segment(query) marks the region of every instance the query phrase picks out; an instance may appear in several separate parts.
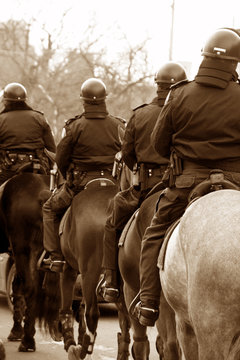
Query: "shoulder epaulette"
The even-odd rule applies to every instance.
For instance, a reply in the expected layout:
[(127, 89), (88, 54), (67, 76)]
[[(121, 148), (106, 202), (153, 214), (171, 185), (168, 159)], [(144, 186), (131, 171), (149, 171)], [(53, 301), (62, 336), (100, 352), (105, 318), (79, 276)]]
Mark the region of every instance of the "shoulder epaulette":
[(69, 125), (70, 124), (74, 121), (81, 118), (82, 117), (84, 113), (83, 113), (79, 115), (77, 115), (74, 117), (67, 120), (65, 120), (65, 125)]
[(142, 104), (134, 108), (133, 111), (137, 110), (138, 109), (142, 108), (148, 105), (149, 104), (145, 103), (143, 104)]
[(183, 79), (185, 80), (182, 80), (170, 86), (170, 88), (171, 90), (179, 87), (191, 82), (191, 81), (187, 79)]

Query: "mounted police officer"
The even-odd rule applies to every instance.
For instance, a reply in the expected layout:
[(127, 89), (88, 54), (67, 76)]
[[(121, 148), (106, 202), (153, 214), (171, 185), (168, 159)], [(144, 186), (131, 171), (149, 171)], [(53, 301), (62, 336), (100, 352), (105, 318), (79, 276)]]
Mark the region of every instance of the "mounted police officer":
[(219, 29), (210, 36), (202, 51), (203, 58), (194, 81), (186, 81), (172, 86), (171, 91), (154, 128), (152, 136), (153, 144), (159, 156), (170, 156), (171, 165), (164, 181), (168, 181), (168, 186), (160, 198), (158, 209), (153, 218), (151, 224), (146, 230), (143, 238), (140, 259), (140, 302), (135, 306), (135, 311), (141, 324), (147, 326), (153, 326), (159, 314), (159, 304), (161, 288), (157, 263), (159, 253), (166, 231), (171, 224), (182, 216), (188, 203), (188, 197), (192, 189), (213, 174), (215, 169), (232, 182), (240, 186), (240, 154), (238, 150), (240, 143), (240, 109), (239, 105), (240, 93), (240, 88), (236, 71), (237, 64), (240, 60), (240, 39), (236, 32), (226, 29)]
[(42, 113), (33, 109), (26, 103), (27, 97), (27, 92), (24, 86), (19, 83), (10, 83), (4, 88), (3, 95), (3, 102), (4, 108), (0, 114), (0, 185), (8, 179), (15, 175), (17, 171), (30, 165), (32, 171), (36, 170), (37, 173), (40, 167), (44, 173), (49, 173), (51, 165), (48, 158), (45, 154), (44, 150), (46, 149), (54, 153), (56, 149), (55, 142), (50, 127)]
[(98, 288), (100, 293), (106, 301), (113, 302), (117, 300), (119, 293), (117, 277), (118, 273), (117, 259), (118, 255), (118, 241), (120, 234), (128, 220), (144, 199), (146, 195), (156, 184), (160, 182), (169, 162), (169, 156), (160, 156), (154, 149), (150, 141), (150, 136), (159, 114), (161, 110), (171, 85), (181, 80), (186, 79), (186, 72), (181, 64), (173, 62), (168, 62), (162, 66), (156, 74), (154, 79), (157, 86), (157, 96), (148, 104), (144, 104), (134, 109), (125, 131), (122, 148), (122, 152), (123, 160), (127, 166), (133, 173), (133, 186), (126, 190), (119, 192), (113, 200), (113, 208), (111, 216), (108, 218), (105, 226), (103, 259), (104, 279), (99, 283)]
[(57, 146), (56, 157), (56, 162), (59, 169), (65, 180), (64, 184), (56, 190), (43, 206), (44, 244), (45, 251), (50, 254), (49, 258), (43, 260), (44, 267), (57, 272), (61, 272), (64, 264), (63, 256), (61, 252), (58, 231), (60, 219), (66, 209), (71, 203), (74, 196), (85, 187), (88, 182), (97, 178), (107, 178), (113, 181), (112, 170), (115, 154), (120, 151), (121, 146), (119, 136), (119, 128), (124, 128), (126, 124), (124, 120), (109, 114), (106, 107), (105, 99), (107, 95), (105, 84), (101, 80), (94, 78), (90, 78), (82, 84), (80, 97), (83, 101), (84, 112), (67, 121), (65, 127), (65, 135)]

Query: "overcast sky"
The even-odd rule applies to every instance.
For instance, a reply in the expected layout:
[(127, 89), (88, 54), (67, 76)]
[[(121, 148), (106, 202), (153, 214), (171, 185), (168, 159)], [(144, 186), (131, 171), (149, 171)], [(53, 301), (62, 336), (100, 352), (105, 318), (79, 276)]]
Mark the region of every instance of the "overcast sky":
[[(109, 56), (113, 56), (122, 46), (117, 34), (124, 33), (131, 44), (138, 43), (143, 39), (150, 38), (148, 47), (150, 59), (154, 67), (158, 68), (161, 64), (169, 59), (169, 50), (172, 9), (171, 5), (174, 0), (66, 0), (9, 0), (0, 10), (0, 21), (6, 21), (10, 19), (23, 19), (30, 23), (35, 18), (31, 40), (37, 45), (46, 34), (41, 31), (43, 23), (49, 32), (56, 31), (59, 27), (64, 11), (68, 10), (67, 14), (64, 19), (64, 30), (61, 34), (63, 47), (76, 46), (80, 42), (84, 31), (91, 20), (95, 18), (98, 32), (104, 35), (102, 40), (109, 50)], [(201, 49), (207, 37), (216, 29), (220, 27), (233, 27), (240, 28), (240, 0), (175, 0), (173, 50), (173, 61), (188, 61), (197, 66), (200, 60)]]

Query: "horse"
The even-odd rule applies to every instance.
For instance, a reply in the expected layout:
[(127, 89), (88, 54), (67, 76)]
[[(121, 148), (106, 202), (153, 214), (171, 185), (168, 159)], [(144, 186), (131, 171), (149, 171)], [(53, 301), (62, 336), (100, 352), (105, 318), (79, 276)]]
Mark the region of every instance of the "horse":
[[(33, 351), (37, 350), (34, 338), (35, 332), (35, 323), (38, 319), (40, 326), (51, 333), (56, 340), (60, 337), (56, 325), (58, 318), (58, 314), (52, 304), (57, 304), (60, 300), (60, 290), (53, 287), (52, 284), (59, 282), (59, 274), (52, 273), (45, 276), (43, 272), (37, 270), (37, 262), (43, 250), (42, 231), (42, 205), (50, 195), (49, 186), (50, 176), (46, 175), (31, 173), (23, 173), (14, 176), (3, 185), (0, 208), (1, 224), (1, 239), (8, 239), (9, 244), (14, 260), (16, 268), (16, 274), (14, 278), (12, 286), (13, 290), (13, 319), (14, 323), (8, 338), (10, 341), (21, 340), (18, 350), (21, 352)], [(21, 326), (24, 317), (24, 327)], [(57, 291), (51, 292), (53, 288)]]
[[(123, 280), (123, 288), (126, 304), (128, 308), (138, 293), (140, 288), (139, 271), (139, 266), (141, 243), (145, 230), (149, 226), (155, 210), (161, 191), (157, 191), (145, 199), (138, 210), (134, 213), (132, 217), (126, 225), (119, 240), (119, 256), (118, 260), (121, 276)], [(171, 308), (162, 295), (160, 301), (160, 316), (156, 324), (158, 331), (158, 336), (156, 340), (156, 346), (160, 359), (169, 360), (179, 360), (181, 355), (176, 336), (176, 331), (175, 316)], [(147, 335), (147, 327), (141, 325), (138, 320), (131, 316), (131, 323), (133, 331), (133, 341), (132, 352), (134, 359), (143, 360), (148, 360), (150, 352), (149, 343)]]
[[(61, 283), (62, 305), (60, 313), (67, 314), (71, 311), (74, 287), (79, 273), (81, 277), (82, 303), (79, 309), (78, 345), (76, 345), (72, 328), (72, 323), (67, 326), (63, 326), (64, 347), (70, 359), (84, 359), (86, 355), (93, 353), (99, 316), (98, 298), (96, 292), (96, 288), (102, 271), (103, 239), (104, 228), (107, 217), (110, 213), (111, 207), (111, 201), (118, 190), (118, 186), (107, 179), (96, 179), (87, 184), (85, 189), (76, 195), (73, 199), (72, 203), (67, 212), (64, 216), (60, 225), (60, 234), (61, 248), (66, 262), (62, 276)], [(123, 360), (127, 359), (129, 354), (128, 349), (130, 341), (129, 328), (130, 330), (130, 322), (125, 304), (120, 298), (116, 305), (118, 310), (119, 322), (122, 332), (117, 334), (118, 346), (118, 360)]]
[(240, 360), (240, 267), (239, 263), (240, 253), (240, 191), (233, 189), (221, 189), (207, 194), (191, 203), (187, 208), (180, 221), (170, 237), (166, 250), (164, 261), (158, 261), (162, 290), (168, 302), (174, 311), (176, 316), (177, 336), (186, 360)]

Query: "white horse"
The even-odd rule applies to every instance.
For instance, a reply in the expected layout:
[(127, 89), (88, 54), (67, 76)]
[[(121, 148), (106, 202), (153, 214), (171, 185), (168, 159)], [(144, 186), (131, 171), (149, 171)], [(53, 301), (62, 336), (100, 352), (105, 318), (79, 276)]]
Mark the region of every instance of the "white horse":
[(175, 312), (178, 339), (186, 360), (240, 360), (240, 354), (240, 191), (226, 189), (207, 194), (194, 202), (188, 207), (179, 224), (171, 236), (166, 250), (164, 267), (160, 269), (160, 276), (163, 291), (167, 300)]

